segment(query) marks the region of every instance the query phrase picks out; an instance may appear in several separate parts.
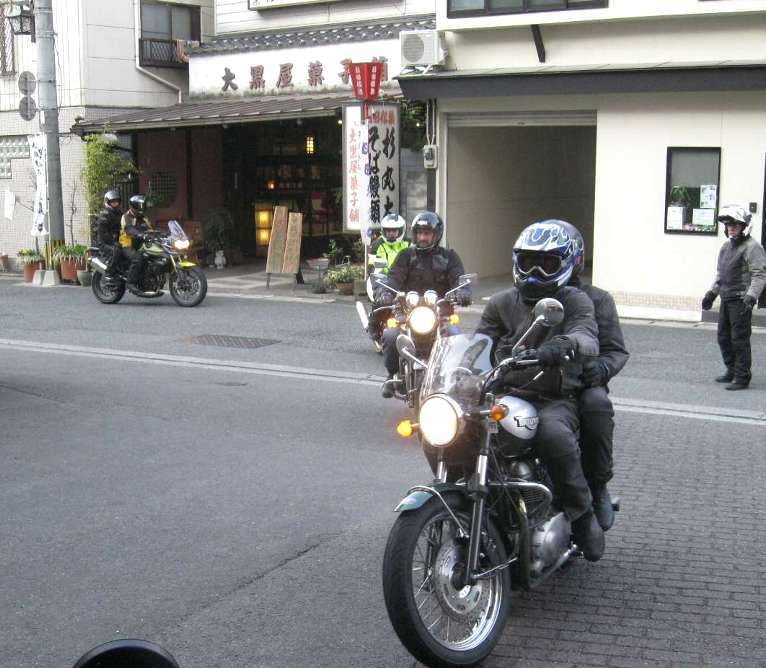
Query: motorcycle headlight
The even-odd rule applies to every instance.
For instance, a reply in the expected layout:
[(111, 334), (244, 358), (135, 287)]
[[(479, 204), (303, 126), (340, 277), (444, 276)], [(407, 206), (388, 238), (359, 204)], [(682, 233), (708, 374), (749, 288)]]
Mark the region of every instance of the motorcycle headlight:
[(190, 243), (188, 239), (182, 240), (178, 239), (173, 242), (173, 247), (177, 250), (185, 250), (189, 248)]
[(410, 313), (408, 322), (412, 331), (418, 334), (427, 334), (434, 330), (437, 320), (436, 314), (432, 308), (424, 306), (420, 306), (413, 309)]
[(406, 294), (405, 299), (406, 304), (409, 308), (413, 308), (419, 304), (420, 298), (419, 294), (415, 291), (411, 291)]
[(426, 400), (421, 406), (419, 416), (419, 430), (428, 443), (436, 447), (445, 447), (451, 444), (458, 434), (462, 412), (458, 404), (448, 397), (440, 395), (434, 395)]
[(424, 302), (429, 305), (435, 305), (438, 300), (438, 295), (436, 291), (432, 290), (429, 290), (424, 293)]

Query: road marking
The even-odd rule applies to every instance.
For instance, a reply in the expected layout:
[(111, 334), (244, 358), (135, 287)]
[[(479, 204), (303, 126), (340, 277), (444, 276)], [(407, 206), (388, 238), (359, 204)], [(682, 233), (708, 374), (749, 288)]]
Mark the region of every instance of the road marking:
[[(384, 380), (383, 376), (362, 373), (230, 360), (219, 360), (198, 357), (151, 353), (136, 351), (122, 351), (93, 347), (7, 339), (0, 338), (0, 348), (4, 348), (22, 351), (124, 361), (129, 362), (238, 373), (343, 383), (351, 383), (368, 386), (379, 387)], [(719, 422), (735, 423), (754, 426), (766, 426), (766, 412), (723, 407), (671, 403), (618, 397), (612, 396), (612, 401), (617, 411)]]

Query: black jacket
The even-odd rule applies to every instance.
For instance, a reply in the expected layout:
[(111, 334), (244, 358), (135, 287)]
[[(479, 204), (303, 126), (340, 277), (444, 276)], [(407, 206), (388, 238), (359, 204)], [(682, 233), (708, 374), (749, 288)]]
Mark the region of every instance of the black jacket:
[(605, 383), (622, 370), (628, 360), (629, 354), (625, 346), (615, 302), (608, 292), (592, 285), (577, 285), (580, 289), (588, 295), (593, 303), (598, 330), (599, 351), (598, 360), (603, 363), (607, 370), (608, 377)]
[[(435, 290), (440, 297), (444, 297), (445, 293), (459, 285), (458, 278), (465, 273), (462, 261), (454, 250), (437, 247), (426, 253), (418, 253), (414, 245), (400, 252), (390, 269), (386, 283), (398, 291), (416, 291), (422, 294), (427, 290)], [(462, 290), (470, 292), (467, 287)]]
[[(536, 339), (527, 341), (524, 347), (531, 348), (538, 347), (542, 342), (554, 336), (565, 335), (575, 343), (576, 349), (575, 359), (565, 364), (561, 378), (555, 370), (546, 370), (543, 377), (527, 388), (549, 395), (554, 394), (568, 395), (584, 386), (581, 379), (583, 356), (595, 356), (599, 354), (598, 333), (593, 303), (584, 292), (575, 287), (563, 286), (553, 295), (564, 306), (564, 318), (561, 324), (551, 329), (542, 329)], [(477, 331), (493, 339), (493, 350), (496, 362), (510, 355), (511, 349), (533, 322), (533, 305), (526, 304), (517, 289), (513, 287), (492, 297), (482, 315)], [(533, 375), (540, 369), (535, 369)]]
[(100, 211), (96, 220), (97, 242), (100, 245), (114, 245), (118, 243), (121, 226), (122, 211), (119, 209), (114, 209), (110, 207), (106, 207)]
[(716, 278), (710, 290), (719, 295), (723, 301), (741, 299), (748, 293), (757, 300), (766, 285), (766, 253), (761, 245), (754, 239), (749, 237), (740, 237), (733, 239), (729, 239), (723, 244), (718, 257)]

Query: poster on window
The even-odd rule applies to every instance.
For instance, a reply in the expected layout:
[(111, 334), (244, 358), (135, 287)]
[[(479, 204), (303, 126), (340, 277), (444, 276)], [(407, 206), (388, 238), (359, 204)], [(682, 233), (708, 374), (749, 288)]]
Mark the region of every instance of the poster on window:
[(700, 185), (700, 208), (705, 209), (715, 209), (717, 205), (717, 185)]

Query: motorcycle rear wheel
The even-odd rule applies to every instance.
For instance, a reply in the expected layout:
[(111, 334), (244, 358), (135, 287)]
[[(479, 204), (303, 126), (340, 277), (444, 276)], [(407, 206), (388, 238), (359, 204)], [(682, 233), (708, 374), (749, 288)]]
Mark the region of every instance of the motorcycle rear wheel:
[(172, 298), (179, 306), (188, 307), (193, 307), (202, 302), (206, 295), (207, 289), (207, 282), (206, 277), (203, 271), (197, 267), (193, 267), (188, 269), (179, 269), (175, 274), (170, 277), (169, 285)]
[[(509, 611), (511, 586), (509, 568), (503, 569), (469, 587), (461, 587), (457, 584), (468, 548), (467, 540), (458, 540), (455, 522), (438, 499), (433, 498), (419, 509), (405, 512), (398, 517), (390, 533), (383, 561), (383, 585), (386, 607), (394, 629), (403, 644), (416, 659), (429, 666), (475, 666), (489, 655), (502, 634)], [(489, 539), (482, 548), (482, 553), (492, 555), (493, 564), (503, 563), (506, 557), (499, 533), (490, 520), (489, 525)], [(469, 504), (458, 495), (445, 495), (445, 499), (467, 530), (470, 525)], [(488, 560), (482, 559), (480, 563), (483, 568), (491, 568)]]
[(94, 272), (91, 283), (92, 292), (101, 303), (108, 304), (113, 304), (119, 302), (125, 294), (126, 287), (125, 282), (121, 280), (116, 284), (107, 286), (104, 281), (105, 275), (99, 272)]

